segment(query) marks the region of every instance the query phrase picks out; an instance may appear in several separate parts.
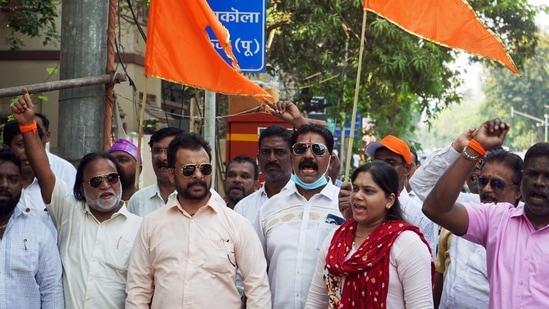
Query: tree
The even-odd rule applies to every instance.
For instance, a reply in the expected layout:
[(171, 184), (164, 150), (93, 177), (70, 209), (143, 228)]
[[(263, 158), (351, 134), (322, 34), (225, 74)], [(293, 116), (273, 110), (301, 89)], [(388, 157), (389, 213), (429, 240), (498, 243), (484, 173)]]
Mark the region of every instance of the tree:
[(486, 98), (481, 109), (486, 118), (498, 117), (510, 123), (512, 128), (507, 136), (506, 143), (514, 150), (525, 150), (534, 142), (544, 140), (544, 126), (539, 126), (537, 121), (518, 115), (511, 119), (510, 112), (511, 108), (528, 115), (544, 120), (544, 115), (549, 113), (548, 107), (549, 87), (549, 35), (543, 35), (537, 47), (535, 57), (525, 61), (522, 78), (518, 78), (501, 69), (491, 68), (488, 73), (487, 83), (485, 88)]
[(17, 34), (23, 34), (32, 37), (42, 37), (44, 46), (51, 43), (56, 45), (59, 41), (60, 37), (55, 24), (58, 16), (56, 6), (57, 1), (51, 0), (0, 0), (0, 10), (6, 17), (5, 26), (11, 30), (11, 35), (5, 38), (6, 42), (12, 51), (19, 49), (24, 45), (22, 38)]
[[(286, 85), (291, 85), (295, 91), (307, 86), (314, 95), (324, 95), (329, 102), (337, 102), (328, 108), (328, 113), (341, 122), (346, 114), (350, 114), (353, 98), (362, 19), (362, 1), (320, 0), (298, 1), (279, 0), (270, 2), (268, 18), (268, 30), (274, 38), (268, 53), (270, 73), (281, 75)], [(383, 136), (389, 133), (404, 137), (416, 127), (412, 121), (414, 112), (426, 114), (428, 121), (438, 115), (430, 108), (435, 105), (441, 110), (460, 102), (461, 98), (456, 90), (462, 83), (460, 74), (446, 65), (454, 60), (455, 54), (452, 50), (418, 38), (402, 30), (386, 20), (368, 12), (366, 28), (366, 39), (359, 102), (359, 112), (368, 113), (376, 120), (376, 135)], [(532, 57), (538, 40), (534, 20), (536, 9), (523, 0), (503, 1), (473, 0), (471, 4), (489, 27), (501, 36), (520, 69), (526, 59)], [(471, 61), (480, 61), (477, 57)]]

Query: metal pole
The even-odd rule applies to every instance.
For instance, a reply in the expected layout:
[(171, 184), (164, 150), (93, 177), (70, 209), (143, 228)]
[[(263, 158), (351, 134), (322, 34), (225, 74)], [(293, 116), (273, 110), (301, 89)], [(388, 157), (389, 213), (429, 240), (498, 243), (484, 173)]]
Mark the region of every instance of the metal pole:
[[(216, 158), (216, 148), (215, 131), (216, 125), (215, 121), (216, 113), (216, 99), (215, 92), (205, 90), (204, 107), (204, 126), (203, 135), (204, 139), (208, 142), (211, 148), (213, 158)], [(216, 184), (215, 176), (216, 174), (216, 164), (212, 164), (213, 170), (211, 176), (211, 180), (212, 186)]]
[(544, 121), (545, 130), (544, 141), (545, 142), (549, 141), (548, 140), (548, 114), (544, 114), (545, 123)]
[(118, 83), (126, 81), (126, 75), (123, 73), (116, 73), (114, 74), (106, 74), (97, 76), (77, 78), (43, 83), (19, 86), (0, 89), (0, 98), (7, 97), (11, 97), (21, 95), (22, 88), (24, 87), (28, 90), (29, 94), (33, 94), (58, 90), (63, 89), (82, 87), (93, 85), (103, 84)]

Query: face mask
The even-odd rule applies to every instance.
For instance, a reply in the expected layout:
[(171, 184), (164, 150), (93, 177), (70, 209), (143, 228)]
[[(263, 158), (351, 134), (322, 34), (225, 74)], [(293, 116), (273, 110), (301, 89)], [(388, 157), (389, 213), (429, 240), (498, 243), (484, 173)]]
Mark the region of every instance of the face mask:
[(328, 182), (326, 176), (330, 163), (331, 158), (330, 156), (329, 161), (326, 170), (319, 179), (312, 183), (305, 183), (294, 174), (292, 174), (291, 179), (293, 181), (300, 187), (306, 190), (314, 190), (323, 186), (327, 185)]

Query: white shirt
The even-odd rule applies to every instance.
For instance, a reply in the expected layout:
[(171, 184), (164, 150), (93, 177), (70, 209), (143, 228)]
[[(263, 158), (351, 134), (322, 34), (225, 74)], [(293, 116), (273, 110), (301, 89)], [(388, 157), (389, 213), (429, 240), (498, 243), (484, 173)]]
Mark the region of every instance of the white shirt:
[(128, 209), (130, 212), (142, 217), (165, 205), (178, 194), (176, 191), (172, 192), (168, 197), (168, 199), (165, 203), (161, 195), (157, 183), (153, 184), (140, 190), (133, 194), (128, 203)]
[[(426, 247), (417, 234), (411, 231), (403, 231), (396, 239), (390, 250), (389, 277), (389, 284), (386, 304), (388, 309), (397, 308), (417, 309), (433, 308), (431, 266), (431, 257)], [(315, 270), (305, 307), (307, 309), (323, 309), (328, 308), (328, 290), (323, 278), (326, 262), (326, 256), (334, 234), (335, 229), (325, 240), (319, 253)], [(338, 290), (343, 292), (343, 286), (345, 282), (345, 276), (341, 281), (341, 285)], [(341, 298), (341, 295), (330, 295), (333, 297), (337, 297)]]
[(75, 167), (71, 163), (60, 157), (47, 151), (46, 152), (50, 165), (51, 169), (56, 176), (61, 179), (71, 188), (74, 186), (76, 177), (76, 171)]
[[(137, 215), (143, 217), (154, 211), (159, 208), (171, 202), (177, 195), (177, 191), (175, 189), (168, 197), (168, 199), (165, 203), (162, 198), (157, 183), (156, 183), (149, 186), (139, 190), (133, 194), (128, 203), (128, 210), (132, 213)], [(214, 189), (210, 189), (210, 191), (215, 200), (223, 204), (225, 204), (224, 200), (221, 197)]]
[[(477, 309), (488, 308), (489, 292), (489, 285), (487, 277), (486, 254), (485, 248), (455, 235), (451, 239), (449, 248), (450, 262), (444, 280), (443, 290), (439, 308), (451, 308), (462, 309), (473, 308)], [(462, 155), (454, 149), (451, 144), (431, 153), (410, 180), (410, 184), (420, 198), (425, 199), (447, 169)], [(456, 201), (460, 203), (480, 203), (479, 195), (461, 192)]]
[(41, 190), (38, 182), (35, 177), (32, 182), (28, 187), (21, 190), (21, 197), (17, 205), (20, 210), (33, 216), (39, 219), (43, 222), (50, 231), (55, 240), (57, 240), (57, 231), (55, 223), (52, 217), (49, 213), (44, 202), (41, 194)]
[(51, 204), (47, 205), (58, 226), (58, 244), (63, 265), (63, 280), (65, 303), (66, 308), (106, 309), (111, 308), (115, 309), (123, 308), (126, 296), (126, 276), (130, 255), (142, 218), (130, 213), (124, 206), (109, 219), (100, 223), (92, 214), (87, 204), (74, 198), (72, 192), (63, 181), (57, 179), (53, 190)]
[(330, 182), (323, 188), (321, 192), (316, 194), (308, 201), (298, 192), (295, 183), (289, 182), (283, 191), (269, 199), (260, 209), (258, 219), (260, 229), (258, 234), (263, 244), (268, 264), (268, 272), (273, 302), (273, 308), (300, 309), (304, 306), (314, 271), (319, 251), (324, 240), (330, 231), (338, 226), (332, 218), (337, 217), (343, 220), (338, 205), (338, 197), (339, 189)]
[(27, 309), (31, 308), (54, 309), (60, 309), (64, 308), (62, 280), (62, 266), (55, 240), (49, 232), (47, 227), (35, 217), (16, 208), (9, 221), (0, 242), (0, 309)]
[(422, 204), (418, 202), (415, 198), (410, 197), (405, 187), (400, 193), (398, 198), (406, 221), (418, 227), (422, 233), (429, 244), (434, 257), (438, 243), (438, 225), (433, 222), (423, 214), (422, 209)]

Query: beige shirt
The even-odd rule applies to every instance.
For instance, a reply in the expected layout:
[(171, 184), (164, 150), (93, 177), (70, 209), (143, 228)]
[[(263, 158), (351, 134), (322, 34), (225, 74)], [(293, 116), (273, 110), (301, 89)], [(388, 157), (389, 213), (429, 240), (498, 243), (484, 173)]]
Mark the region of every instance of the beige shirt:
[(271, 299), (266, 270), (266, 263), (260, 242), (251, 225), (246, 219), (211, 197), (208, 203), (191, 216), (183, 209), (177, 199), (146, 216), (132, 252), (128, 274), (126, 308), (150, 308), (154, 309), (173, 308), (230, 308), (239, 309), (242, 304), (235, 284), (237, 267), (242, 271), (244, 288), (247, 299), (247, 309), (271, 308)]
[(142, 218), (130, 213), (124, 206), (108, 220), (100, 222), (94, 217), (85, 203), (75, 199), (71, 191), (63, 181), (56, 177), (56, 181), (52, 196), (51, 204), (47, 205), (49, 211), (57, 223), (58, 233), (58, 244), (63, 267), (63, 283), (65, 303), (65, 308), (88, 308), (93, 309), (124, 308), (127, 269), (130, 255)]

